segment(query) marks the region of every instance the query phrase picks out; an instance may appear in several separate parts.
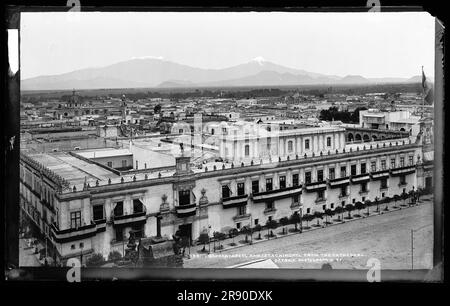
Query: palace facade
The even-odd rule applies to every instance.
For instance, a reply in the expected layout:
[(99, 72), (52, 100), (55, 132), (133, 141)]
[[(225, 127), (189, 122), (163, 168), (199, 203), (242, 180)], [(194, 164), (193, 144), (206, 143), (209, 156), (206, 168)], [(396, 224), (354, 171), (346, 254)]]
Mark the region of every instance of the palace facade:
[(89, 159), (78, 159), (76, 155), (69, 152), (34, 153), (22, 152), (20, 162), (20, 189), (22, 213), (27, 216), (38, 230), (48, 237), (62, 260), (82, 254), (100, 253), (107, 257), (112, 250), (121, 251), (130, 231), (141, 237), (170, 237), (178, 231), (194, 240), (205, 230), (211, 233), (228, 228), (240, 228), (247, 226), (264, 225), (268, 220), (288, 217), (294, 213), (309, 214), (350, 204), (400, 195), (432, 184), (432, 163), (430, 153), (425, 151), (424, 136), (412, 137), (356, 143), (346, 143), (345, 128), (331, 127), (327, 128), (285, 130), (272, 134), (250, 135), (222, 136), (220, 143), (220, 154), (224, 161), (207, 163), (199, 167), (192, 167), (190, 156), (182, 151), (176, 158), (176, 167), (159, 172), (144, 169), (128, 171), (126, 175)]

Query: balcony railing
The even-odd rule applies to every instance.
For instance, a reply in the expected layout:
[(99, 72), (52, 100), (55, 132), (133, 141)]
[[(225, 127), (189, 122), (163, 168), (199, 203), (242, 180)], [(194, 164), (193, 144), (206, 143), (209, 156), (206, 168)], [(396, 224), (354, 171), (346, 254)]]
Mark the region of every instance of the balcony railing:
[(233, 219), (235, 221), (245, 220), (250, 218), (250, 214), (248, 212), (247, 214), (239, 215), (234, 216)]
[(305, 188), (307, 192), (316, 192), (326, 190), (327, 186), (327, 183), (324, 181), (320, 181), (322, 182), (316, 182), (310, 183), (305, 185)]
[(353, 175), (351, 177), (351, 182), (354, 183), (364, 183), (369, 181), (370, 179), (370, 177), (369, 173), (363, 173), (365, 174)]
[(96, 235), (97, 229), (97, 224), (92, 220), (91, 223), (87, 225), (84, 225), (79, 227), (66, 229), (62, 230), (58, 229), (55, 223), (51, 224), (50, 228), (51, 234), (54, 238), (56, 242), (61, 243), (73, 241), (91, 237)]
[(389, 170), (380, 170), (382, 171), (371, 172), (371, 174), (370, 175), (372, 180), (377, 180), (384, 179), (389, 177)]
[(176, 213), (178, 217), (185, 217), (192, 216), (196, 214), (196, 210), (197, 208), (195, 203), (190, 204), (175, 206)]
[(405, 175), (413, 173), (416, 171), (416, 168), (413, 164), (413, 166), (407, 166), (391, 169), (390, 172), (391, 176), (394, 176)]
[(238, 207), (243, 206), (247, 204), (248, 195), (246, 194), (242, 195), (240, 195), (233, 197), (224, 198), (220, 201), (222, 201), (222, 205), (224, 209), (227, 208)]
[(330, 188), (336, 188), (344, 186), (349, 184), (350, 182), (350, 178), (348, 177), (341, 177), (343, 178), (331, 179), (330, 179), (328, 183), (329, 183)]
[(130, 214), (114, 215), (111, 216), (111, 220), (114, 226), (125, 225), (129, 225), (138, 222), (145, 222), (147, 217), (146, 214), (146, 208), (147, 207), (143, 206), (141, 211), (136, 211)]
[(273, 214), (276, 212), (276, 209), (274, 208), (267, 208), (262, 212), (266, 215)]
[(326, 198), (317, 198), (315, 201), (316, 204), (321, 204), (326, 202)]
[(256, 193), (252, 195), (253, 201), (253, 202), (257, 203), (258, 202), (262, 202), (270, 200), (274, 200), (284, 198), (291, 197), (302, 194), (302, 185), (298, 185), (300, 186), (294, 186), (282, 189), (279, 189), (262, 192)]

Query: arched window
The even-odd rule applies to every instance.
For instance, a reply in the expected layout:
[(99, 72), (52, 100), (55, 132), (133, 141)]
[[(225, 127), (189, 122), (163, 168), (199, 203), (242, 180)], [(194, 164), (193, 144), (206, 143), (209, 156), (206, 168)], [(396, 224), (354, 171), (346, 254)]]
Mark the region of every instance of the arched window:
[(293, 141), (288, 141), (288, 152), (292, 152), (293, 150)]

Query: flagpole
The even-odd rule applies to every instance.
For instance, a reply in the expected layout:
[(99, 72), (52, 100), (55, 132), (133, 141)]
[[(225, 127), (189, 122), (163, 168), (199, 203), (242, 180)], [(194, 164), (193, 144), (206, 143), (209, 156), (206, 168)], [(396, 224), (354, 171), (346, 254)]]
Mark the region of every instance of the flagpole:
[(422, 68), (422, 89), (423, 93), (422, 102), (422, 106), (421, 119), (423, 119), (424, 110), (425, 94), (425, 89), (424, 85), (426, 81), (424, 77), (425, 76), (424, 74), (423, 65), (421, 66)]

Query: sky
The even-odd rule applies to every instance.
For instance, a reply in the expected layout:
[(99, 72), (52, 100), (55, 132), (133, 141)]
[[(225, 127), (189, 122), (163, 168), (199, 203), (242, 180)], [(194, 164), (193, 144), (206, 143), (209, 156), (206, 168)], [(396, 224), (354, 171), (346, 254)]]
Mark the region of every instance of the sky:
[(90, 67), (101, 67), (138, 57), (159, 57), (182, 64), (203, 68), (224, 68), (244, 63), (259, 57), (277, 64), (318, 73), (341, 76), (356, 75), (367, 77), (409, 77), (421, 74), (421, 65), (427, 74), (434, 75), (434, 18), (426, 12), (402, 13), (291, 13), (287, 12), (209, 13), (182, 12), (178, 13), (158, 12), (149, 13), (135, 12), (112, 13), (90, 12), (57, 12), (53, 13), (21, 13), (20, 58), (21, 78), (25, 79), (37, 76), (59, 74)]

